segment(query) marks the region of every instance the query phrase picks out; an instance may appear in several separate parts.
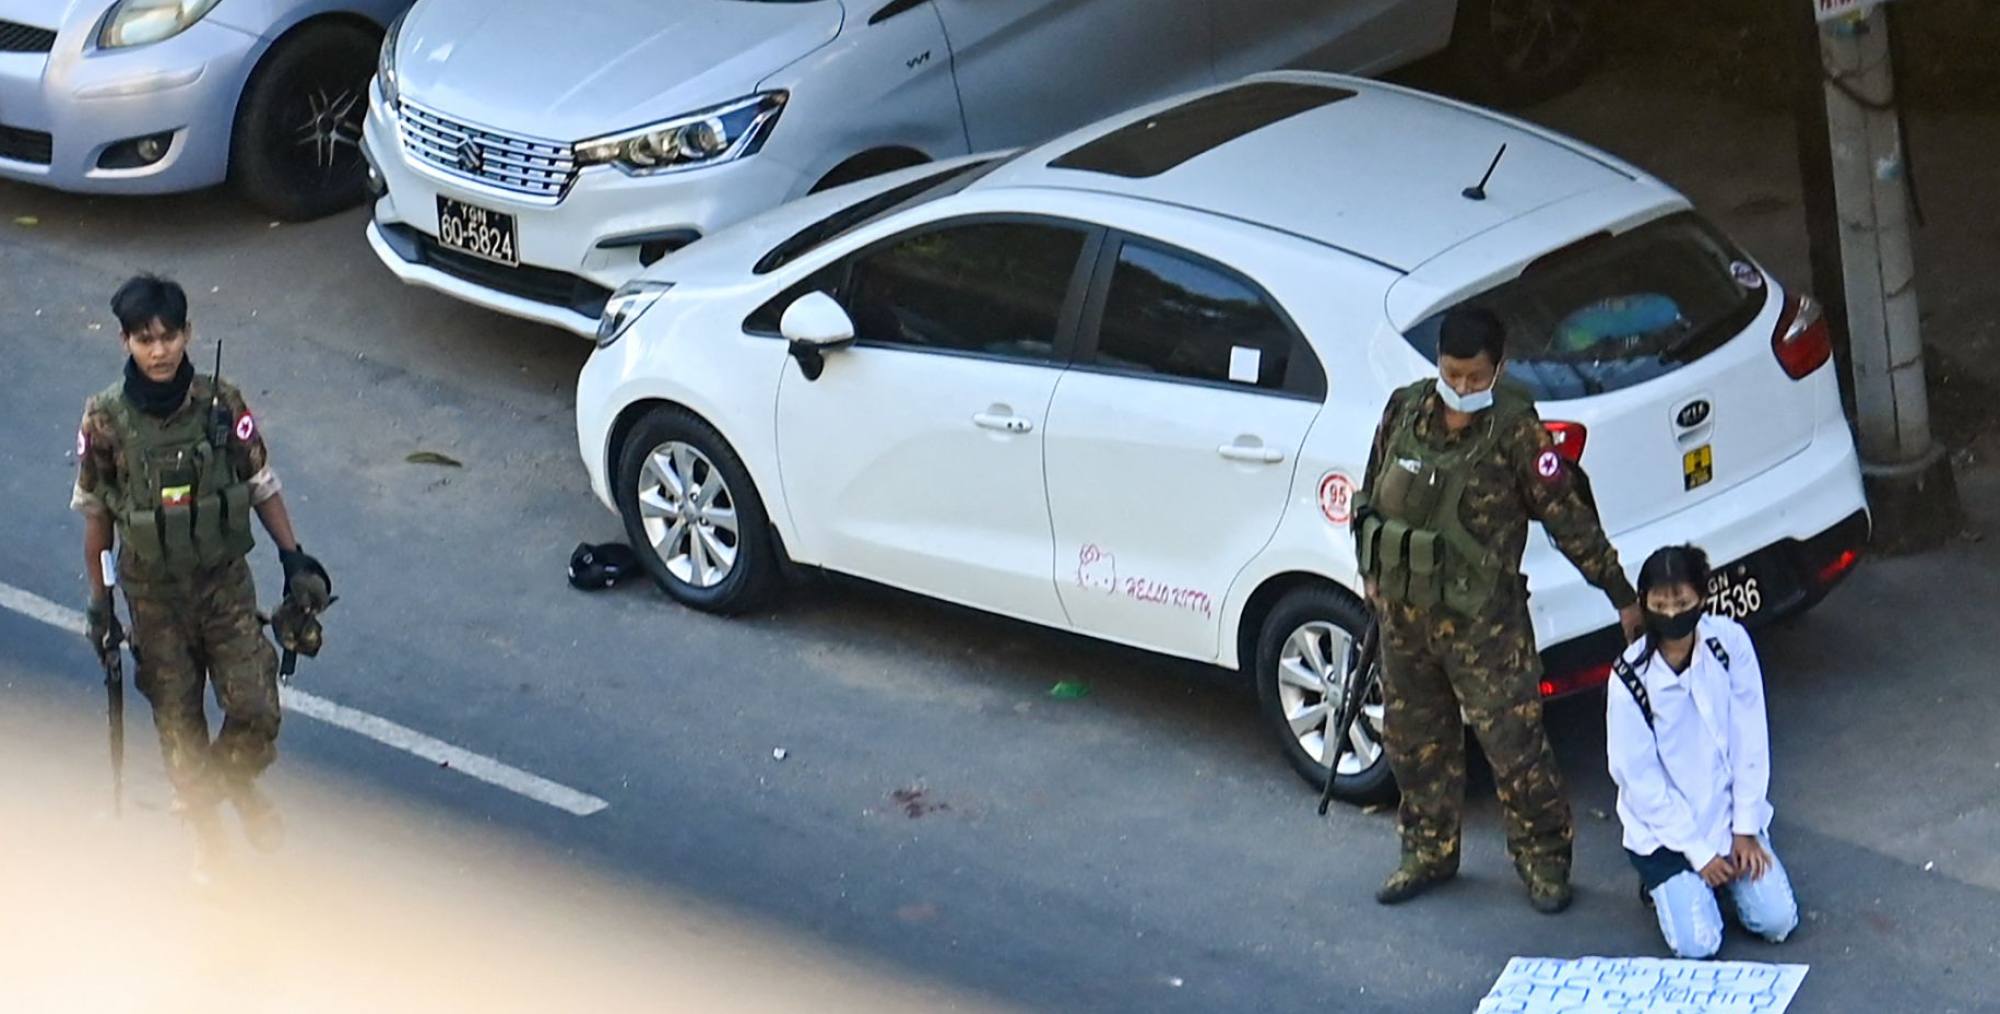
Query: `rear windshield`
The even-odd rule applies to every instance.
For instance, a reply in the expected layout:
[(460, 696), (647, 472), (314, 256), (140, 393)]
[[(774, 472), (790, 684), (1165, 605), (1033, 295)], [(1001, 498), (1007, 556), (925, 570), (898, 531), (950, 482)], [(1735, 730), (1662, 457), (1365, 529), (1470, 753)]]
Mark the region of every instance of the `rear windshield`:
[[(1766, 299), (1763, 275), (1725, 238), (1692, 213), (1680, 213), (1617, 235), (1601, 233), (1553, 252), (1530, 264), (1519, 277), (1462, 303), (1492, 310), (1507, 325), (1509, 379), (1531, 391), (1538, 400), (1563, 400), (1619, 390), (1660, 377), (1702, 357), (1735, 336), (1755, 318)], [(1406, 337), (1416, 349), (1435, 363), (1439, 330), (1444, 312), (1420, 322)]]

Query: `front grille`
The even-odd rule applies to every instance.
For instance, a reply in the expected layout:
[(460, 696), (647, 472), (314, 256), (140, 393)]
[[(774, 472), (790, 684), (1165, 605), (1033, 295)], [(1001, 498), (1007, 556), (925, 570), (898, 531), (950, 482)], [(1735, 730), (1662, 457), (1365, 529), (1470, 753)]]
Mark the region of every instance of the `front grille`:
[(52, 136), (48, 133), (0, 125), (0, 158), (47, 166), (52, 160)]
[(450, 174), (514, 193), (552, 203), (562, 200), (576, 177), (577, 169), (572, 145), (499, 133), (457, 122), (405, 99), (399, 105), (400, 135), (406, 148), (427, 163)]
[(529, 266), (510, 267), (442, 247), (433, 237), (404, 225), (384, 225), (379, 227), (391, 248), (406, 261), (429, 266), (461, 280), (523, 299), (564, 308), (593, 319), (601, 317), (612, 291), (585, 279), (559, 271)]
[(57, 37), (55, 31), (4, 20), (0, 20), (0, 52), (29, 53), (47, 53), (52, 50)]

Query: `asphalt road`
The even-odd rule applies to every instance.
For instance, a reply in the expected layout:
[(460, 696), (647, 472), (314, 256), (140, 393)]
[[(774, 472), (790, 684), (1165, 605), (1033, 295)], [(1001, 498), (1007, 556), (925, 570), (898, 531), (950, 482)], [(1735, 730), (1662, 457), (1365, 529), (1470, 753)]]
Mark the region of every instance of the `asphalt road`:
[[(1313, 796), (1262, 737), (1251, 696), (1226, 675), (845, 582), (797, 590), (772, 614), (726, 621), (679, 609), (647, 587), (587, 596), (567, 588), (561, 571), (575, 542), (617, 538), (619, 525), (589, 497), (568, 419), (584, 343), (399, 286), (371, 260), (356, 216), (277, 228), (220, 194), (147, 201), (85, 200), (0, 185), (0, 498), (0, 582), (75, 606), (82, 600), (79, 524), (66, 508), (81, 400), (114, 379), (121, 359), (105, 300), (129, 272), (170, 270), (192, 293), (202, 363), (226, 337), (225, 372), (244, 388), (272, 446), (305, 545), (328, 564), (340, 594), (323, 656), (302, 669), (300, 687), (606, 799), (609, 809), (580, 819), (330, 727), (293, 718), (272, 791), (306, 773), (546, 847), (577, 862), (688, 895), (909, 976), (1037, 1010), (1467, 1011), (1511, 955), (1659, 954), (1657, 932), (1633, 896), (1602, 763), (1601, 697), (1565, 703), (1550, 717), (1578, 813), (1577, 906), (1558, 919), (1532, 913), (1504, 857), (1490, 787), (1475, 785), (1463, 879), (1417, 904), (1381, 910), (1369, 896), (1396, 856), (1388, 814), (1312, 815)], [(1798, 1011), (2000, 1010), (2000, 741), (1992, 656), (1979, 641), (2000, 604), (2000, 545), (1989, 539), (1920, 558), (1872, 562), (1816, 613), (1760, 637), (1774, 710), (1776, 839), (1802, 895), (1806, 924), (1783, 948), (1731, 935), (1723, 957), (1811, 964)], [(0, 701), (92, 707), (100, 693), (90, 655), (70, 633), (0, 610)], [(2000, 471), (1963, 476), (1967, 501), (1990, 529)], [(133, 695), (132, 764), (155, 766), (144, 704)], [(274, 601), (276, 553), (262, 545), (254, 561)], [(1052, 699), (1057, 680), (1086, 680), (1087, 698)], [(406, 463), (419, 449), (450, 455), (462, 468)], [(132, 818), (165, 821), (153, 797)]]

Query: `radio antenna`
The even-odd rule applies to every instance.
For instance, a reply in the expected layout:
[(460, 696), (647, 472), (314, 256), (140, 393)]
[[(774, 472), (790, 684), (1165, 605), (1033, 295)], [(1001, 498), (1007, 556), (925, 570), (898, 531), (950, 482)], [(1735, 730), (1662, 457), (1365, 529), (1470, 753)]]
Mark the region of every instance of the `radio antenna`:
[(1477, 184), (1462, 191), (1462, 196), (1468, 200), (1481, 201), (1486, 199), (1486, 186), (1505, 153), (1507, 146), (1504, 142), (1499, 148), (1481, 179)]

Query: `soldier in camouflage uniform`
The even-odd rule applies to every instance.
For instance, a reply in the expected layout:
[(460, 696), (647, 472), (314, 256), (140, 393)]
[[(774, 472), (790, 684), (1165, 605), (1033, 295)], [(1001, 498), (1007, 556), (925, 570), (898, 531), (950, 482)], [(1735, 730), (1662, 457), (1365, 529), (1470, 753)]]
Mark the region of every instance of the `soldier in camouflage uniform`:
[[(275, 650), (263, 633), (247, 554), (254, 543), (248, 515), (255, 513), (280, 549), (289, 593), (298, 578), (325, 591), (325, 570), (299, 547), (258, 427), (239, 390), (217, 378), (197, 376), (186, 352), (190, 335), (185, 293), (171, 281), (147, 276), (130, 280), (112, 299), (128, 358), (123, 381), (88, 399), (78, 437), (79, 470), (71, 505), (84, 516), (91, 644), (101, 653), (111, 650), (112, 607), (100, 555), (116, 543), (119, 582), (125, 590), (138, 666), (134, 681), (151, 705), (177, 809), (192, 821), (210, 858), (214, 858), (217, 805), (225, 798), (234, 803), (254, 845), (274, 847), (281, 829), (276, 812), (254, 787), (253, 779), (274, 761), (280, 721)], [(220, 733), (211, 744), (204, 709), (205, 684), (212, 685), (225, 717)]]
[(1558, 769), (1542, 725), (1539, 663), (1520, 565), (1530, 520), (1541, 520), (1567, 558), (1616, 606), (1629, 636), (1640, 624), (1635, 595), (1572, 467), (1556, 450), (1527, 395), (1497, 383), (1504, 356), (1503, 325), (1487, 310), (1463, 309), (1448, 314), (1440, 333), (1440, 375), (1394, 392), (1377, 431), (1357, 509), (1358, 549), (1367, 590), (1384, 636), (1385, 748), (1402, 793), (1398, 817), (1403, 859), (1377, 896), (1382, 904), (1402, 903), (1458, 872), (1465, 769), (1462, 711), (1490, 761), (1505, 816), (1508, 849), (1538, 911), (1554, 913), (1567, 908), (1573, 828)]

